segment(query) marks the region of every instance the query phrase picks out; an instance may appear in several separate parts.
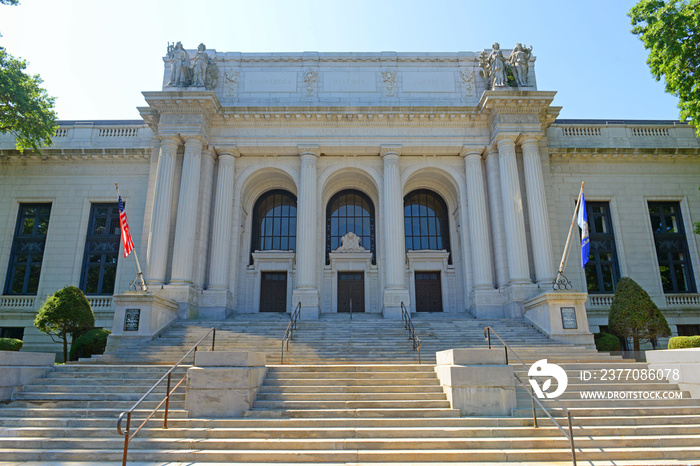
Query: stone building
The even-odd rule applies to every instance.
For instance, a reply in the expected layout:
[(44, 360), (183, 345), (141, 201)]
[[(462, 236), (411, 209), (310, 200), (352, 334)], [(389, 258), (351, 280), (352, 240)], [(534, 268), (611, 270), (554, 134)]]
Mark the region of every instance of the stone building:
[(0, 137), (0, 326), (3, 336), (23, 336), (28, 350), (51, 344), (32, 327), (33, 316), (46, 296), (69, 283), (83, 288), (94, 308), (98, 326), (113, 327), (115, 296), (127, 291), (136, 274), (133, 256), (123, 258), (114, 182), (118, 182), (138, 256), (152, 295), (175, 305), (179, 318), (222, 318), (236, 313), (291, 312), (300, 302), (305, 319), (349, 310), (399, 317), (402, 302), (411, 312), (469, 313), (476, 317), (523, 318), (530, 301), (552, 289), (582, 181), (585, 187), (592, 248), (589, 264), (581, 269), (579, 232), (574, 229), (572, 252), (564, 273), (576, 290), (589, 293), (585, 307), (592, 332), (605, 325), (615, 283), (620, 276), (631, 276), (645, 288), (667, 317), (674, 334), (700, 333), (699, 244), (692, 225), (700, 219), (700, 143), (691, 126), (671, 121), (556, 120), (560, 109), (551, 105), (555, 91), (537, 89), (534, 56), (523, 46), (501, 51), (497, 45), (481, 53), (222, 53), (204, 48), (187, 51), (178, 42), (165, 56), (162, 90), (143, 93), (148, 106), (139, 108), (143, 121), (62, 121), (53, 143), (39, 154), (17, 154), (12, 137)]

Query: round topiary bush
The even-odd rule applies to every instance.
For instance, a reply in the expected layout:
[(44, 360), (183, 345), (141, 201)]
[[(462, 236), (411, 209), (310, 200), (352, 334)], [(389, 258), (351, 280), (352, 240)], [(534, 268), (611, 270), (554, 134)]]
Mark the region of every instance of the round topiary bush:
[(23, 345), (23, 341), (18, 339), (8, 338), (0, 338), (0, 351), (19, 351)]
[(94, 314), (88, 300), (80, 289), (74, 286), (68, 286), (57, 291), (45, 301), (39, 310), (34, 322), (35, 327), (52, 338), (57, 337), (59, 341), (63, 343), (63, 362), (68, 361), (68, 335), (71, 336), (71, 347), (80, 335), (94, 327)]
[(595, 343), (597, 351), (603, 351), (607, 352), (614, 351), (621, 351), (621, 344), (618, 338), (610, 333), (601, 332), (594, 334)]
[(692, 348), (696, 348), (700, 347), (700, 336), (681, 336), (677, 337), (670, 338), (668, 345), (668, 349), (677, 349)]
[(88, 358), (96, 354), (103, 354), (107, 343), (107, 337), (111, 334), (110, 330), (99, 328), (95, 328), (82, 334), (71, 347), (70, 352), (70, 360), (76, 360), (80, 358)]

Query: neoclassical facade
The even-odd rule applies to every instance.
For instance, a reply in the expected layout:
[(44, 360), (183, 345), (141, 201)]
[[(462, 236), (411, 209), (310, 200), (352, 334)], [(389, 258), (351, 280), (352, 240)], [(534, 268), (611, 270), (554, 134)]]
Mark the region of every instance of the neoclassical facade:
[(126, 291), (135, 276), (134, 259), (121, 254), (114, 182), (119, 184), (140, 262), (151, 293), (176, 303), (179, 318), (223, 318), (237, 313), (290, 312), (300, 303), (305, 319), (351, 310), (398, 318), (402, 304), (412, 312), (439, 312), (487, 318), (523, 318), (526, 301), (552, 290), (581, 182), (585, 184), (592, 247), (589, 265), (581, 269), (578, 229), (574, 233), (573, 252), (564, 271), (573, 288), (588, 293), (588, 319), (594, 332), (607, 323), (607, 312), (616, 281), (627, 274), (639, 282), (663, 310), (676, 333), (696, 332), (700, 321), (698, 237), (693, 234), (693, 222), (700, 221), (700, 143), (691, 127), (677, 122), (655, 121), (556, 120), (560, 109), (551, 105), (555, 92), (537, 89), (532, 49), (519, 45), (504, 51), (497, 44), (482, 53), (335, 53), (253, 54), (186, 50), (179, 44), (168, 48), (161, 91), (144, 92), (143, 121), (62, 121), (52, 146), (37, 154), (17, 154), (11, 137), (0, 139), (0, 282), (0, 326), (7, 335), (23, 331), (31, 347), (44, 342), (30, 324), (44, 297), (66, 284), (78, 285), (88, 294), (101, 326), (112, 327), (113, 296)]

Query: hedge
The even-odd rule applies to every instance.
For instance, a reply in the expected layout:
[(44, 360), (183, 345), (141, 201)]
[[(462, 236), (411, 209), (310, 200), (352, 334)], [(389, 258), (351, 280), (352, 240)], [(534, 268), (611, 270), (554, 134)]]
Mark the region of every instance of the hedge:
[(0, 338), (0, 350), (5, 351), (19, 351), (23, 345), (23, 341), (18, 339), (8, 338)]
[(668, 345), (668, 349), (674, 349), (695, 348), (700, 347), (700, 336), (680, 336), (678, 337), (672, 337), (669, 341)]
[(107, 343), (107, 337), (111, 334), (110, 330), (99, 328), (95, 328), (82, 334), (71, 347), (70, 352), (70, 360), (77, 360), (80, 358), (88, 358), (96, 354), (103, 354)]
[(611, 351), (621, 351), (621, 344), (619, 339), (615, 336), (609, 333), (602, 332), (594, 334), (595, 345), (598, 351), (610, 352)]

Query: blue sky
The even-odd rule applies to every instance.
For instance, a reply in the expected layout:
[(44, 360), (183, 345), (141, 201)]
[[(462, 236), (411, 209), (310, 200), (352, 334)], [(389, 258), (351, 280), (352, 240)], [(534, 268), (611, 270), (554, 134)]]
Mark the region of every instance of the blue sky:
[(604, 119), (678, 119), (677, 99), (664, 93), (663, 82), (655, 82), (646, 65), (647, 53), (640, 40), (629, 32), (631, 27), (626, 13), (636, 2), (629, 0), (546, 1), (466, 0), (397, 1), (391, 0), (298, 0), (188, 0), (120, 0), (21, 0), (21, 6), (0, 6), (0, 46), (30, 62), (29, 72), (41, 74), (48, 92), (57, 98), (56, 108), (60, 119), (138, 119), (137, 107), (145, 104), (140, 92), (160, 89), (167, 43), (180, 40), (190, 50), (202, 42), (216, 51), (267, 52), (375, 52), (379, 51), (420, 52), (481, 51), (497, 41), (504, 48), (512, 48), (517, 41), (534, 47), (538, 90), (558, 91), (554, 104), (563, 107), (559, 118)]

